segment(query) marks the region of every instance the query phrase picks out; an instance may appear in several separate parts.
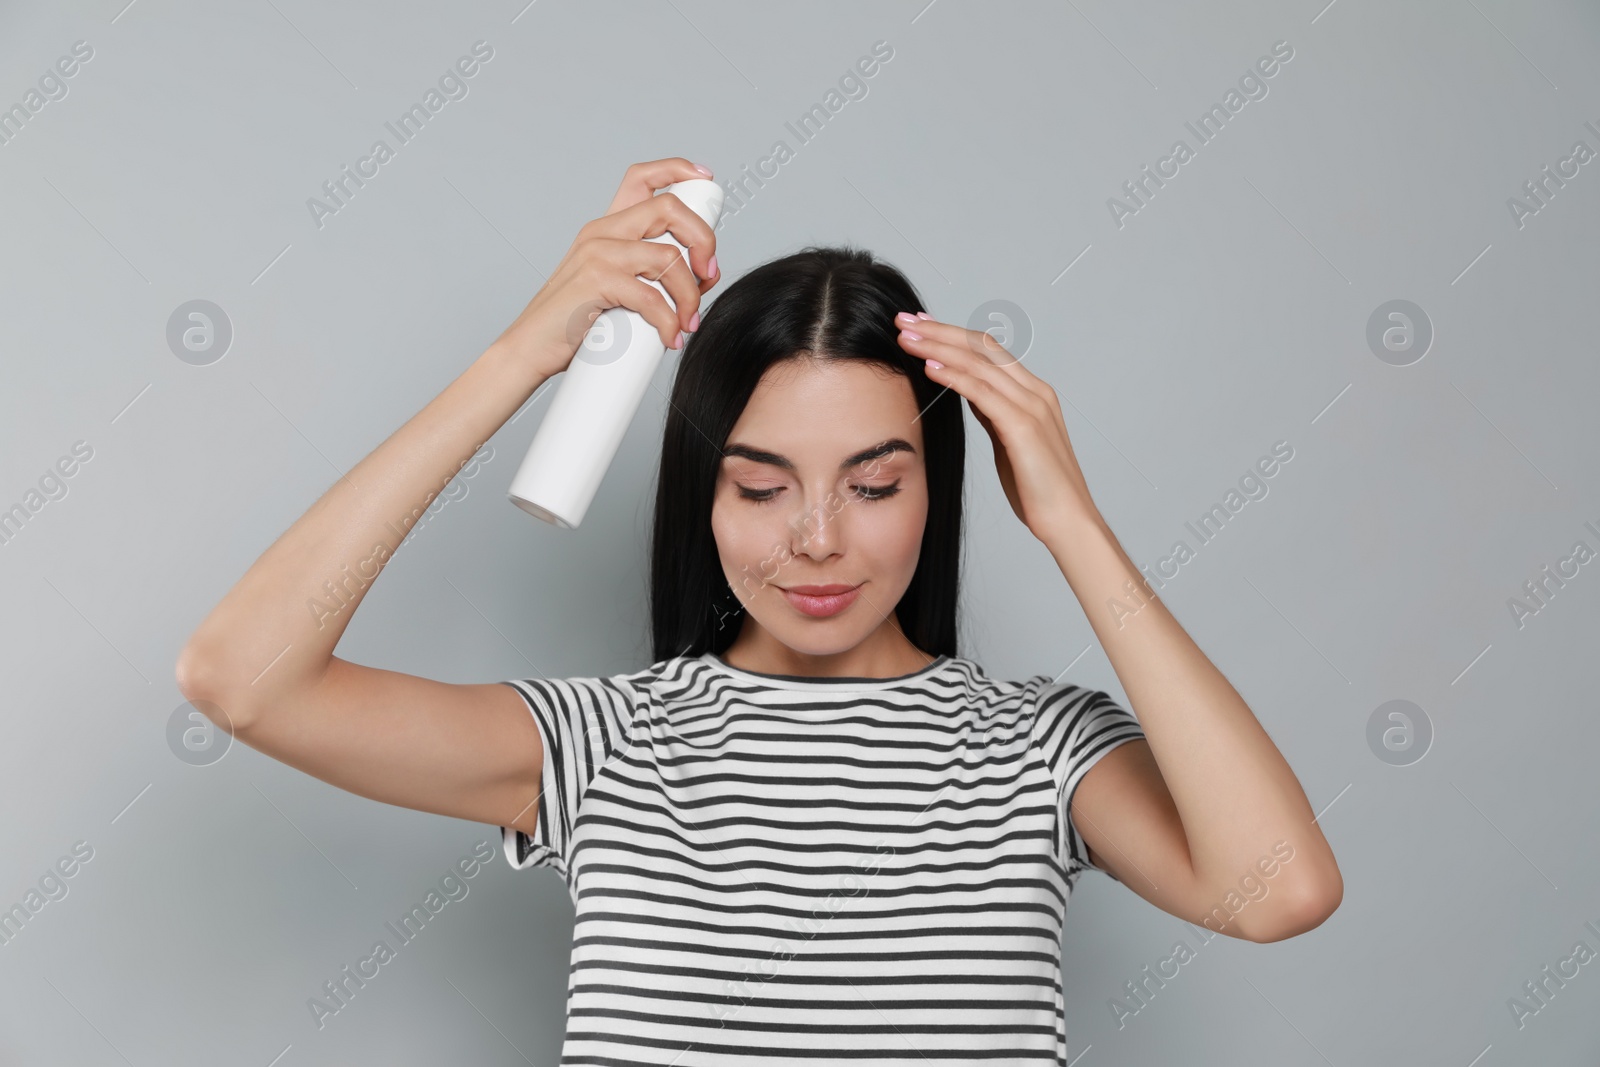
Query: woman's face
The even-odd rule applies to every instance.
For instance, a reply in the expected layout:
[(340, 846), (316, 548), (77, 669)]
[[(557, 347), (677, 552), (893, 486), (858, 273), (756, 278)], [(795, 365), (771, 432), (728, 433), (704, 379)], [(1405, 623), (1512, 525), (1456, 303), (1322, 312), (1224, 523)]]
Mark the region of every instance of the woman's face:
[[(715, 491), (711, 522), (723, 570), (749, 621), (734, 617), (749, 632), (751, 622), (797, 654), (823, 657), (852, 649), (876, 633), (885, 646), (906, 644), (893, 611), (916, 571), (928, 507), (921, 420), (911, 385), (906, 376), (863, 361), (820, 361), (802, 357), (775, 364), (762, 379), (729, 436)], [(794, 600), (784, 590), (810, 586), (849, 586), (855, 592), (845, 605)]]

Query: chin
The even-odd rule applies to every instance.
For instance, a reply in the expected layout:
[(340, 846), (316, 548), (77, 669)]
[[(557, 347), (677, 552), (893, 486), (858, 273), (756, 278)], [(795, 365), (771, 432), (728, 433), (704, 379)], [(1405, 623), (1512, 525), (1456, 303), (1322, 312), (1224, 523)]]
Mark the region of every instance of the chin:
[[(759, 616), (750, 612), (750, 621), (758, 625), (772, 640), (798, 654), (822, 657), (846, 652), (856, 647), (873, 631), (871, 625), (863, 630), (859, 619), (847, 620), (843, 617), (823, 618), (808, 618), (797, 613), (784, 601), (773, 605), (775, 612), (764, 612)], [(770, 618), (775, 613), (779, 618)]]
[(765, 627), (773, 638), (794, 652), (803, 655), (821, 657), (835, 655), (849, 651), (861, 643), (866, 635), (832, 633), (824, 634), (817, 632), (828, 623), (822, 620), (821, 625), (813, 624), (808, 628), (814, 632), (793, 633), (783, 629)]

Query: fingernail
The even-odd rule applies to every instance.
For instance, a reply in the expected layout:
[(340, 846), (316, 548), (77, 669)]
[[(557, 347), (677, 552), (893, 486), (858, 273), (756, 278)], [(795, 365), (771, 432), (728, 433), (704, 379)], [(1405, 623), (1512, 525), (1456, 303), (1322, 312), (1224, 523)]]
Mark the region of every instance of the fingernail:
[(675, 349), (680, 349), (684, 347), (685, 341), (683, 332), (680, 330), (677, 335), (673, 347)]
[(930, 359), (925, 362), (927, 366), (933, 369), (943, 369), (943, 364), (935, 360)]
[(713, 254), (708, 263), (709, 277), (714, 278), (718, 276), (719, 272), (717, 264), (717, 256)]
[(902, 328), (902, 334), (906, 337), (912, 340), (921, 340), (923, 336), (909, 329)]
[(925, 312), (920, 311), (916, 314), (918, 318), (926, 320), (931, 320), (932, 316)]
[(700, 322), (700, 315), (697, 310), (692, 316), (690, 322), (689, 327), (690, 333), (698, 330)]
[(707, 167), (697, 163), (693, 165), (697, 171), (701, 173), (704, 177), (709, 179), (714, 177), (713, 172)]
[(916, 320), (916, 316), (912, 313), (903, 311), (897, 314), (896, 319), (902, 321), (911, 322)]

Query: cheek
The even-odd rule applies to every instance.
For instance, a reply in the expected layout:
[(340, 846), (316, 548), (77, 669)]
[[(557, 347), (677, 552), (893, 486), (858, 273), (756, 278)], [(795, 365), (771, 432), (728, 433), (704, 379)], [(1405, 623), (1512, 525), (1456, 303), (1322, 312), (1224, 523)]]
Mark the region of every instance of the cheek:
[(762, 561), (772, 554), (773, 546), (783, 540), (784, 529), (781, 519), (776, 519), (758, 509), (743, 505), (742, 501), (719, 498), (713, 504), (711, 523), (719, 555), (726, 569), (736, 571), (747, 566), (752, 573), (760, 572)]
[(867, 546), (885, 570), (903, 569), (908, 577), (915, 569), (926, 523), (927, 503), (924, 495), (919, 501), (907, 501), (907, 506), (882, 508), (875, 512), (868, 512), (865, 507), (858, 509), (856, 529), (858, 543)]
[(719, 498), (713, 505), (711, 523), (716, 546), (719, 554), (727, 564), (737, 559), (742, 536), (742, 525), (735, 520), (731, 511)]

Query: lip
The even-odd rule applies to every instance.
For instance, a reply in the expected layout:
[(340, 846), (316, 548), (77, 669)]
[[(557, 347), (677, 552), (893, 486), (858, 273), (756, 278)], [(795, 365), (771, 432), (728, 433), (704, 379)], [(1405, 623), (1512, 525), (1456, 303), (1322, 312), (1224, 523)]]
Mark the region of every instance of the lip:
[(857, 599), (860, 586), (834, 584), (830, 585), (804, 585), (782, 589), (786, 598), (800, 613), (814, 617), (827, 617), (840, 613)]

